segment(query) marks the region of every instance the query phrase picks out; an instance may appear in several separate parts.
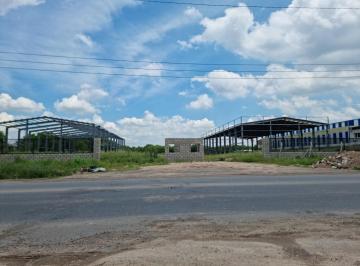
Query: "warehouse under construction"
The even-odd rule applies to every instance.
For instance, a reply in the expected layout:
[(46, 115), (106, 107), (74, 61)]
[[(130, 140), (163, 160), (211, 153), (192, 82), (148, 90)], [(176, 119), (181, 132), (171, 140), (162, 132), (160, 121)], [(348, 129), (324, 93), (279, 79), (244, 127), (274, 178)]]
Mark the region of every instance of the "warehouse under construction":
[(38, 117), (0, 122), (0, 160), (12, 161), (17, 158), (37, 160), (44, 159), (64, 159), (87, 158), (100, 159), (100, 153), (103, 151), (116, 151), (125, 147), (125, 139), (93, 123), (65, 119), (45, 116)]
[[(261, 149), (264, 151), (265, 155), (275, 153), (273, 154), (285, 153), (289, 156), (291, 152), (299, 152), (303, 153), (316, 152), (334, 152), (346, 149), (360, 150), (360, 119), (354, 119), (334, 123), (330, 123), (328, 118), (322, 118), (317, 120), (308, 118), (302, 119), (287, 117), (281, 117), (268, 119), (262, 118), (255, 121), (248, 117), (241, 117), (232, 121), (205, 134), (204, 139), (204, 144), (206, 153), (224, 153), (236, 151), (251, 151)], [(301, 153), (295, 153), (296, 156)]]

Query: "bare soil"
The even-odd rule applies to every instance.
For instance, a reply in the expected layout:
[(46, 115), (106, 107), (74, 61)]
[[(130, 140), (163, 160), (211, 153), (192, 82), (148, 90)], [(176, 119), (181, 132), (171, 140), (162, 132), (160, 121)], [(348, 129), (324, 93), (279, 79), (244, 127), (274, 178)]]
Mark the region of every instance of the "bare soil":
[(143, 167), (137, 170), (125, 171), (111, 171), (106, 173), (94, 174), (89, 174), (87, 173), (74, 175), (66, 178), (76, 179), (89, 178), (95, 178), (105, 176), (108, 178), (135, 178), (158, 177), (190, 177), (213, 176), (249, 175), (300, 175), (319, 174), (336, 175), (344, 173), (348, 174), (351, 173), (359, 173), (358, 171), (343, 169), (332, 169), (307, 167), (287, 166), (281, 166), (269, 164), (234, 162), (222, 162), (200, 162), (178, 163), (173, 163), (166, 165)]
[[(250, 220), (211, 220), (199, 217), (189, 217), (182, 219), (158, 220), (147, 222), (144, 228), (124, 231), (107, 232), (62, 243), (43, 246), (24, 246), (20, 243), (17, 247), (6, 252), (0, 252), (0, 265), (151, 265), (266, 265), (307, 266), (311, 265), (328, 266), (341, 265), (360, 266), (360, 213), (350, 216), (339, 216), (333, 215), (305, 217)], [(0, 240), (5, 236), (1, 235)]]

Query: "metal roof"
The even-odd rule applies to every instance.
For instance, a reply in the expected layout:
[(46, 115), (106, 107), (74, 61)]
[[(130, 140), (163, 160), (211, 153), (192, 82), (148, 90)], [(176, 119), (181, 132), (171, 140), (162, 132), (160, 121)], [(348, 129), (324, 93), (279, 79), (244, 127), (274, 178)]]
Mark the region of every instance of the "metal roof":
[(210, 131), (205, 134), (204, 138), (210, 138), (217, 137), (225, 135), (230, 136), (247, 139), (269, 136), (288, 132), (299, 131), (310, 128), (313, 128), (325, 125), (328, 125), (328, 123), (319, 122), (305, 119), (301, 119), (288, 117), (277, 117), (279, 118), (266, 119), (250, 122), (243, 123), (241, 122), (237, 124), (235, 120), (221, 127), (216, 128)]
[(0, 122), (0, 126), (6, 127), (6, 130), (13, 128), (17, 129), (20, 131), (24, 131), (30, 134), (47, 133), (58, 136), (79, 137), (113, 138), (121, 140), (125, 140), (117, 135), (93, 123), (90, 123), (78, 121), (59, 118), (44, 116), (39, 117), (29, 118), (9, 121)]

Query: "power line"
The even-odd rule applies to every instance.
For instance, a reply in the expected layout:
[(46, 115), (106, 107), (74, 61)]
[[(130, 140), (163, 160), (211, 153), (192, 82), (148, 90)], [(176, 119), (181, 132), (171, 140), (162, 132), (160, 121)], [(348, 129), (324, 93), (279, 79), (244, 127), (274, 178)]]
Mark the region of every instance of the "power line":
[(22, 63), (41, 64), (45, 65), (66, 66), (78, 67), (97, 68), (119, 69), (130, 70), (135, 70), (154, 71), (177, 72), (195, 72), (200, 73), (219, 72), (228, 71), (239, 74), (244, 73), (265, 73), (263, 72), (270, 73), (298, 73), (302, 71), (309, 73), (326, 73), (349, 72), (360, 72), (360, 69), (354, 69), (332, 70), (231, 70), (227, 69), (221, 70), (210, 70), (188, 69), (178, 69), (156, 68), (135, 67), (115, 66), (100, 65), (84, 64), (62, 63), (58, 62), (38, 61), (34, 60), (4, 59), (0, 58), (0, 61), (5, 62)]
[(215, 4), (207, 3), (185, 2), (171, 1), (151, 0), (136, 0), (136, 1), (145, 3), (160, 4), (182, 5), (200, 6), (213, 7), (223, 7), (244, 8), (251, 8), (272, 9), (282, 9), (286, 8), (291, 9), (310, 9), (329, 10), (359, 10), (360, 8), (360, 7), (323, 7), (301, 6), (276, 6), (254, 5), (242, 5), (244, 6), (229, 4)]
[[(161, 75), (154, 75), (132, 74), (116, 73), (94, 72), (81, 71), (61, 70), (48, 69), (30, 68), (18, 67), (4, 66), (0, 66), (0, 69), (21, 70), (30, 71), (53, 72), (58, 73), (81, 74), (99, 75), (114, 76), (136, 77), (157, 78), (163, 78), (186, 79), (192, 79), (197, 77), (189, 76), (183, 76)], [(198, 77), (211, 80), (287, 80), (308, 79), (360, 79), (360, 76), (334, 76), (318, 77), (320, 76), (314, 77)]]
[[(210, 66), (267, 66), (271, 63), (266, 64), (262, 63), (209, 63), (187, 62), (163, 61), (138, 60), (117, 59), (113, 58), (88, 57), (84, 57), (65, 55), (54, 54), (34, 53), (24, 52), (4, 51), (0, 51), (0, 54), (6, 54), (19, 55), (32, 56), (45, 57), (60, 58), (71, 59), (88, 60), (109, 61), (116, 62), (139, 63), (159, 64), (178, 65), (187, 65)], [(354, 63), (295, 63), (287, 64), (285, 65), (302, 66), (360, 66), (360, 62), (356, 62)]]

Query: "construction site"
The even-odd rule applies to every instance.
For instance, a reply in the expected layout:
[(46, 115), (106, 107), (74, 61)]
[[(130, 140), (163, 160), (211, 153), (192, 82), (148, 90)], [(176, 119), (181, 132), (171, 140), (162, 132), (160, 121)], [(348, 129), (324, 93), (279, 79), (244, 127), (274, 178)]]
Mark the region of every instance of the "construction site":
[(59, 118), (43, 116), (44, 117), (38, 117), (8, 121), (0, 122), (0, 127), (4, 133), (0, 139), (0, 160), (7, 161), (11, 161), (17, 158), (21, 158), (33, 160), (56, 159), (60, 160), (64, 159), (87, 158), (93, 158), (99, 160), (101, 152), (113, 151), (117, 151), (126, 145), (124, 139), (93, 123), (89, 123)]
[[(317, 121), (309, 118), (303, 119), (287, 117), (280, 117), (268, 119), (263, 118), (247, 122), (250, 117), (240, 117), (210, 131), (200, 138), (194, 139), (170, 139), (164, 140), (165, 144), (166, 158), (171, 161), (202, 161), (205, 155), (212, 154), (221, 154), (235, 152), (247, 152), (262, 151), (264, 156), (278, 156), (294, 157), (317, 156), (329, 156), (342, 151), (360, 151), (360, 119), (355, 119), (330, 123), (328, 118)], [(93, 123), (84, 122), (44, 116), (17, 120), (0, 122), (0, 127), (3, 133), (0, 137), (0, 155), (2, 160), (13, 160), (17, 157), (28, 159), (56, 159), (93, 158), (99, 160), (101, 152), (105, 152), (122, 150), (125, 146), (125, 139)]]
[(333, 123), (327, 122), (320, 122), (309, 119), (302, 119), (287, 117), (282, 117), (270, 119), (262, 119), (251, 122), (244, 122), (248, 117), (241, 117), (223, 125), (205, 134), (204, 139), (205, 149), (207, 153), (224, 153), (243, 150), (252, 151), (262, 149), (266, 155), (271, 155), (280, 152), (287, 152), (287, 156), (291, 156), (291, 152), (300, 152), (304, 151), (313, 152), (323, 151), (334, 152), (347, 149), (354, 150), (359, 150), (360, 138), (360, 119), (355, 119)]

